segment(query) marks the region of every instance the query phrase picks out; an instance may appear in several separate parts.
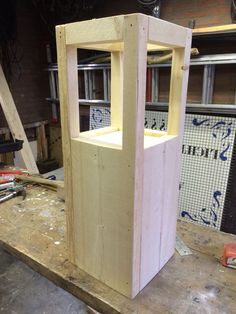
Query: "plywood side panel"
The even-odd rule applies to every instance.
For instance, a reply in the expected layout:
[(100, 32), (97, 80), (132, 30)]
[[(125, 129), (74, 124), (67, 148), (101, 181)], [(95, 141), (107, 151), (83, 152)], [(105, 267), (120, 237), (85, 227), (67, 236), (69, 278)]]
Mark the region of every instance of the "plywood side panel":
[(134, 193), (133, 168), (129, 166), (122, 151), (114, 149), (101, 147), (87, 143), (83, 143), (78, 140), (72, 140), (72, 170), (75, 175), (73, 177), (73, 202), (78, 207), (74, 216), (75, 222), (75, 238), (76, 264), (91, 275), (116, 289), (122, 293), (131, 296), (132, 284), (132, 257), (133, 235), (133, 213), (134, 201), (133, 197)]
[(161, 226), (164, 195), (163, 187), (164, 171), (163, 166), (164, 162), (163, 158), (165, 142), (161, 144), (145, 150), (144, 159), (144, 179), (143, 198), (142, 227), (141, 234), (142, 232), (141, 249), (141, 260), (140, 271), (141, 275), (140, 282), (140, 290), (153, 278), (160, 268), (160, 250), (161, 230)]
[(143, 75), (146, 71), (147, 42), (148, 28), (148, 18), (143, 15), (132, 15), (124, 17), (124, 71), (123, 114), (123, 149), (125, 154), (130, 160), (130, 164), (134, 166), (135, 171), (134, 176), (134, 190), (133, 235), (133, 275), (132, 298), (140, 291), (140, 270), (141, 248), (142, 211), (143, 193), (143, 182), (144, 144), (144, 127), (143, 123), (144, 119), (146, 86), (146, 75)]
[(74, 206), (72, 201), (73, 193), (72, 175), (71, 152), (71, 146), (70, 137), (79, 135), (79, 121), (78, 92), (77, 59), (77, 52), (75, 48), (71, 47), (66, 47), (65, 28), (64, 26), (56, 26), (57, 46), (58, 69), (59, 81), (59, 90), (60, 104), (61, 118), (62, 132), (63, 154), (63, 158), (65, 178), (65, 194), (67, 226), (67, 237), (69, 252), (69, 259), (75, 264), (75, 238), (74, 233), (75, 229), (74, 220)]
[(180, 143), (180, 139), (181, 138), (177, 137), (165, 143), (165, 148), (163, 158), (163, 179), (162, 183), (164, 196), (162, 206), (161, 229), (161, 236), (160, 259), (160, 268), (162, 268), (165, 264), (171, 257), (174, 253), (175, 247), (176, 230), (177, 218), (178, 198), (179, 180), (179, 165), (181, 161)]
[(111, 55), (111, 126), (117, 128), (122, 129), (123, 125), (122, 121), (123, 117), (123, 53), (119, 52), (112, 52)]
[(94, 44), (88, 45), (90, 44), (78, 45), (74, 45), (79, 49), (84, 49), (93, 50), (109, 52), (119, 52), (123, 51), (123, 43), (121, 42), (116, 42), (114, 43), (102, 43)]

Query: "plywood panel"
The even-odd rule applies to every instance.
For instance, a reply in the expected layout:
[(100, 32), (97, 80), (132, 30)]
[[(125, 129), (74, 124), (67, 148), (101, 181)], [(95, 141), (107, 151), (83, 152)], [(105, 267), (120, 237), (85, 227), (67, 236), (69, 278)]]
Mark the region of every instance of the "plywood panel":
[[(132, 177), (133, 169), (128, 167), (122, 151), (79, 142), (78, 140), (72, 140), (72, 172), (78, 174), (73, 179), (74, 192), (73, 197), (74, 204), (77, 204), (77, 209), (74, 216), (76, 227), (75, 233), (76, 259), (77, 265), (98, 279), (104, 282), (125, 294), (130, 294), (130, 288), (132, 285), (132, 258), (133, 218), (132, 209), (134, 205), (134, 187)], [(124, 179), (125, 184), (121, 184), (120, 177)]]

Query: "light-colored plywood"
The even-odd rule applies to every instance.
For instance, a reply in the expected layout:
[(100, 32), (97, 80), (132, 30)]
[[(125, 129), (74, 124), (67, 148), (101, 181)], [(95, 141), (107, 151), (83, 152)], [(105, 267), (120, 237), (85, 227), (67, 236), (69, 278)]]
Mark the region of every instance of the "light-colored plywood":
[(163, 46), (173, 48), (181, 47), (184, 48), (186, 43), (186, 38), (188, 31), (185, 27), (178, 26), (172, 23), (152, 17), (149, 17), (149, 43), (153, 44), (157, 44)]
[(185, 113), (185, 105), (187, 95), (187, 91), (189, 71), (189, 63), (191, 47), (191, 30), (186, 31), (186, 42), (185, 44), (186, 48), (184, 49), (179, 48), (173, 49), (173, 55), (171, 73), (170, 91), (169, 100), (168, 128), (167, 133), (170, 135), (177, 135), (179, 134), (182, 139), (183, 134)]
[[(60, 59), (59, 73), (60, 85), (60, 97), (62, 112), (65, 174), (70, 188), (66, 187), (67, 221), (68, 235), (70, 258), (78, 267), (126, 296), (133, 298), (155, 275), (173, 254), (175, 243), (177, 199), (179, 180), (179, 168), (184, 118), (190, 52), (191, 30), (140, 14), (121, 16), (89, 21), (61, 26), (64, 31), (64, 40), (60, 38), (57, 27), (57, 39)], [(78, 116), (78, 104), (74, 89), (78, 91), (75, 75), (75, 52), (70, 60), (69, 51), (78, 47), (99, 49), (106, 46), (111, 52), (111, 127), (79, 133), (76, 115)], [(170, 94), (170, 111), (169, 124), (167, 132), (143, 129), (145, 107), (146, 65), (148, 42), (152, 47), (160, 45), (167, 49), (174, 46)], [(115, 51), (114, 47), (118, 44), (123, 49)]]
[(141, 253), (140, 272), (141, 276), (140, 281), (140, 288), (142, 289), (156, 274), (160, 268), (160, 257), (161, 235), (161, 220), (163, 208), (163, 200), (164, 196), (163, 192), (163, 181), (158, 179), (163, 177), (164, 173), (163, 169), (164, 157), (164, 150), (165, 146), (163, 142), (162, 144), (153, 146), (145, 151), (144, 164), (143, 194), (144, 196), (142, 206), (142, 220)]
[(181, 140), (180, 136), (176, 136), (173, 140), (168, 142), (168, 145), (165, 146), (163, 168), (164, 175), (162, 184), (163, 184), (162, 212), (161, 221), (161, 236), (160, 259), (160, 268), (162, 268), (174, 253), (175, 248), (176, 230), (177, 211), (178, 197), (179, 181), (180, 176), (179, 172), (180, 156), (180, 146)]
[(111, 52), (119, 52), (123, 51), (123, 43), (119, 42), (117, 43), (102, 43), (94, 44), (88, 45), (90, 44), (82, 45), (77, 45), (76, 47), (80, 49), (96, 50), (100, 51)]
[(45, 126), (42, 124), (36, 128), (37, 144), (37, 160), (47, 160), (48, 158), (48, 145), (45, 130)]
[(0, 64), (0, 103), (7, 121), (9, 127), (13, 138), (15, 139), (24, 140), (23, 147), (20, 151), (20, 155), (21, 155), (27, 170), (31, 173), (38, 173), (38, 169), (35, 161), (27, 138), (22, 124), (19, 116), (11, 93), (9, 88), (4, 74)]
[(178, 194), (180, 181), (181, 159), (181, 149), (184, 130), (185, 110), (189, 71), (189, 64), (191, 49), (191, 30), (186, 30), (185, 45), (185, 49), (177, 48), (173, 49), (173, 53), (170, 88), (168, 122), (167, 135), (177, 135), (175, 142), (171, 142), (166, 146), (164, 167), (165, 175), (163, 184), (165, 188), (165, 194), (161, 227), (162, 239), (160, 253), (160, 267), (162, 268), (169, 259), (174, 253), (174, 246), (176, 234), (176, 229), (177, 209), (174, 213), (173, 208), (178, 202)]
[[(123, 153), (119, 150), (82, 143), (72, 139), (73, 150), (72, 161), (73, 171), (77, 173), (73, 178), (73, 182), (76, 192), (73, 196), (78, 210), (78, 218), (76, 232), (76, 261), (78, 266), (98, 279), (104, 282), (115, 289), (129, 296), (132, 284), (132, 232), (133, 228), (132, 221), (132, 216), (130, 210), (133, 206), (133, 199), (129, 192), (133, 187), (133, 183), (131, 177), (131, 173), (123, 157)], [(120, 175), (124, 178), (126, 184), (120, 185)]]
[(73, 45), (81, 47), (88, 45), (94, 44), (95, 46), (99, 44), (112, 43), (121, 42), (123, 39), (123, 30), (124, 16), (114, 16), (112, 17), (99, 19), (95, 19), (91, 21), (85, 21), (68, 24), (66, 26), (66, 45)]
[(116, 127), (120, 129), (122, 129), (123, 108), (123, 78), (122, 71), (123, 53), (119, 52), (112, 52), (111, 55), (111, 123), (112, 127)]

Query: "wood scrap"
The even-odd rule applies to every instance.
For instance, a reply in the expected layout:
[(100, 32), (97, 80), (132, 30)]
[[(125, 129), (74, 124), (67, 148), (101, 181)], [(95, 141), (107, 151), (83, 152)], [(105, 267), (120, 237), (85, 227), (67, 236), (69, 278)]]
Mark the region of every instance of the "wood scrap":
[(51, 180), (39, 177), (40, 176), (33, 176), (15, 175), (16, 179), (21, 181), (26, 182), (36, 183), (40, 185), (46, 186), (47, 188), (52, 189), (56, 191), (57, 191), (58, 188), (62, 190), (64, 187), (64, 181), (56, 180)]

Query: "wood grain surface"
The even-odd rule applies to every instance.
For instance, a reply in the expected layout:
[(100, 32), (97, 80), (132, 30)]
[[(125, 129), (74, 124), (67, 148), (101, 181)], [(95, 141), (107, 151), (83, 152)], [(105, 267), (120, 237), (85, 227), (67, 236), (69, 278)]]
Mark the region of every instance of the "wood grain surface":
[(41, 187), (33, 187), (27, 190), (27, 196), (24, 201), (19, 197), (4, 203), (0, 205), (0, 244), (8, 251), (15, 255), (31, 267), (58, 285), (71, 293), (101, 313), (135, 313), (139, 314), (154, 313), (235, 313), (236, 303), (236, 271), (222, 266), (219, 261), (223, 251), (223, 244), (227, 242), (236, 242), (236, 236), (214, 231), (208, 228), (182, 221), (178, 221), (178, 234), (181, 238), (193, 251), (193, 255), (182, 257), (177, 253), (173, 257), (160, 272), (139, 294), (135, 299), (131, 300), (125, 297), (88, 275), (71, 264), (68, 260), (68, 251), (65, 240), (66, 234), (65, 227), (66, 227), (64, 207), (64, 203), (58, 199), (55, 192), (47, 190)]

